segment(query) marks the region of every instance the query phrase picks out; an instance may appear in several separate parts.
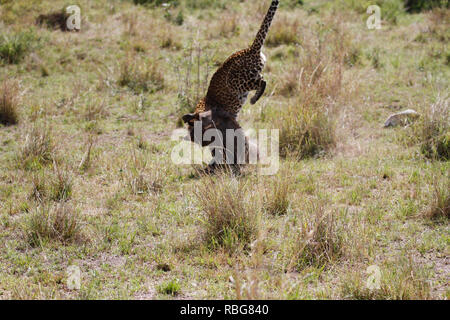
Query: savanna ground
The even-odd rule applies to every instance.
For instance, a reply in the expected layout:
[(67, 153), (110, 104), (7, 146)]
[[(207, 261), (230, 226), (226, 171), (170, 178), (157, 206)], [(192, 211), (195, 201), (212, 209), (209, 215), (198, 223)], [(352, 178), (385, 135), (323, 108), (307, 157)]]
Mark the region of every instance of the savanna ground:
[[(269, 60), (264, 73), (268, 83), (266, 94), (255, 106), (246, 105), (239, 118), (244, 128), (280, 128), (281, 171), (275, 176), (260, 176), (255, 168), (247, 167), (239, 178), (225, 174), (214, 177), (198, 176), (195, 166), (178, 166), (171, 163), (172, 131), (180, 126), (180, 116), (191, 109), (196, 99), (205, 93), (208, 77), (226, 57), (252, 42), (270, 1), (167, 1), (172, 4), (166, 8), (157, 1), (126, 1), (86, 0), (68, 1), (0, 0), (0, 299), (249, 299), (448, 299), (449, 293), (449, 125), (448, 92), (450, 64), (448, 8), (407, 14), (402, 1), (282, 1), (264, 51)], [(81, 7), (82, 24), (79, 33), (60, 30), (61, 9), (74, 3)], [(388, 129), (381, 128), (388, 115), (410, 107), (423, 115), (414, 123)], [(382, 9), (382, 30), (367, 30), (368, 4), (379, 4)], [(80, 290), (69, 290), (66, 279), (68, 266), (79, 266), (82, 276)], [(366, 287), (368, 266), (380, 267), (380, 288), (371, 290)], [(38, 16), (57, 12), (56, 16)]]

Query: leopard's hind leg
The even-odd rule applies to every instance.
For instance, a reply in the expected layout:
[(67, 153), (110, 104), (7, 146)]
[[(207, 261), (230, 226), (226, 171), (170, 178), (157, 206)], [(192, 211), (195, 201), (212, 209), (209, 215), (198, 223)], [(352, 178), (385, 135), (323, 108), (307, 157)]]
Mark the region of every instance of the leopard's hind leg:
[(266, 88), (266, 81), (261, 77), (258, 81), (258, 82), (255, 95), (252, 97), (250, 101), (252, 105), (256, 103), (261, 97), (263, 95)]

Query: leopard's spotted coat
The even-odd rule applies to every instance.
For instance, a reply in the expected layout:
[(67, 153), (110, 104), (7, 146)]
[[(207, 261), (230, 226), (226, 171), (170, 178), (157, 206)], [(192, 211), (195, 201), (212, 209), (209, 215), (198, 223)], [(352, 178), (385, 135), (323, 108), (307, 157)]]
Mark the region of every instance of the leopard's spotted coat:
[(266, 87), (266, 83), (261, 74), (265, 65), (266, 59), (261, 50), (263, 46), (271, 24), (279, 4), (279, 0), (273, 0), (271, 5), (253, 44), (248, 48), (240, 51), (230, 56), (216, 72), (213, 76), (206, 96), (198, 102), (195, 112), (197, 114), (216, 108), (222, 109), (237, 118), (239, 112), (246, 101), (250, 91), (256, 90), (255, 94), (251, 99), (251, 103), (255, 104), (263, 94)]

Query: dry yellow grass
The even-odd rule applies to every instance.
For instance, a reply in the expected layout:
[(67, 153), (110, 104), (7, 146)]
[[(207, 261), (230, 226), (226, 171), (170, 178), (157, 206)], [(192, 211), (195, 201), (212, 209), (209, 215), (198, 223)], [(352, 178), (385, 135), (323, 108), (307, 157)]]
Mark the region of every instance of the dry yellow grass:
[(19, 119), (18, 111), (19, 97), (19, 88), (17, 82), (10, 80), (4, 80), (0, 86), (0, 124), (7, 125), (13, 125), (18, 123)]

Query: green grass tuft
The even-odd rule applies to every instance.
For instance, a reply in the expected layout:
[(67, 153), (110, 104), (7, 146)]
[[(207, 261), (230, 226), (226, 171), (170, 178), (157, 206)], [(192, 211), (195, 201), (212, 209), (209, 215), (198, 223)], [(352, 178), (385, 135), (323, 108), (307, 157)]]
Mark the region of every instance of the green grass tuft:
[(127, 87), (137, 94), (148, 92), (153, 93), (162, 90), (164, 87), (164, 77), (157, 67), (155, 63), (147, 61), (132, 61), (129, 57), (120, 65), (120, 74), (118, 80), (118, 84), (123, 87)]
[(52, 240), (58, 241), (65, 243), (82, 240), (81, 225), (80, 219), (77, 213), (67, 204), (58, 204), (56, 205), (43, 205), (36, 208), (30, 215), (26, 217), (26, 221), (24, 225), (24, 231), (31, 246), (36, 247), (47, 241)]
[(54, 159), (55, 155), (55, 151), (54, 146), (52, 141), (50, 129), (46, 125), (36, 124), (31, 127), (26, 134), (24, 142), (20, 150), (18, 158), (24, 169), (30, 169), (30, 170), (39, 168), (43, 165), (50, 163)]
[(180, 294), (181, 288), (181, 287), (178, 280), (176, 279), (172, 279), (174, 280), (171, 280), (162, 284), (158, 287), (158, 291), (163, 294), (171, 295), (172, 296), (176, 296)]
[(258, 220), (261, 208), (259, 207), (258, 202), (253, 196), (249, 184), (234, 178), (230, 178), (228, 175), (224, 174), (217, 177), (205, 177), (200, 185), (195, 189), (194, 194), (201, 210), (205, 216), (206, 234), (207, 243), (213, 248), (223, 247), (232, 252), (242, 248), (248, 248), (251, 242), (255, 239), (258, 232)]
[(25, 31), (14, 34), (4, 34), (0, 36), (0, 60), (7, 64), (18, 64), (29, 51), (32, 47), (33, 41), (35, 41), (36, 37), (33, 32), (29, 31)]

